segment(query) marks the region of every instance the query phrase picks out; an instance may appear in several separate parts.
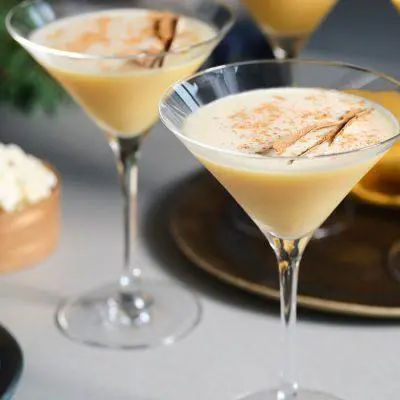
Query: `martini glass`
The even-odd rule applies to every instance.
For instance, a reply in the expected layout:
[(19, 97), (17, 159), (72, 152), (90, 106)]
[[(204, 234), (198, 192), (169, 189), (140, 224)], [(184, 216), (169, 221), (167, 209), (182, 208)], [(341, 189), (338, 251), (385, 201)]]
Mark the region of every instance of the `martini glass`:
[(322, 21), (335, 5), (338, 0), (242, 0), (249, 11), (270, 43), (274, 54), (277, 59), (297, 58), (311, 35), (317, 28)]
[[(336, 398), (328, 394), (298, 388), (295, 366), (295, 344), (296, 302), (299, 265), (304, 251), (314, 231), (333, 210), (352, 188), (399, 138), (397, 119), (393, 118), (393, 132), (389, 132), (390, 139), (378, 144), (357, 150), (329, 155), (302, 157), (274, 157), (241, 153), (211, 146), (186, 136), (184, 126), (187, 117), (204, 105), (227, 96), (258, 89), (294, 86), (304, 88), (323, 88), (343, 90), (353, 89), (376, 90), (400, 90), (399, 83), (383, 75), (359, 68), (338, 63), (293, 60), (281, 61), (268, 60), (234, 64), (211, 69), (176, 84), (165, 93), (160, 105), (161, 120), (211, 172), (238, 202), (258, 226), (276, 254), (279, 269), (283, 354), (281, 370), (281, 381), (278, 389), (260, 392), (243, 398), (247, 400), (332, 400)], [(278, 74), (282, 76), (288, 73), (294, 78), (278, 86), (274, 77)]]
[[(110, 284), (78, 297), (69, 299), (59, 306), (56, 317), (57, 326), (65, 335), (74, 340), (98, 346), (117, 348), (140, 348), (171, 343), (188, 333), (199, 322), (200, 308), (197, 297), (187, 290), (171, 283), (142, 279), (140, 265), (132, 265), (132, 217), (131, 194), (136, 191), (132, 188), (131, 170), (138, 160), (140, 147), (143, 137), (158, 120), (158, 102), (165, 89), (174, 82), (192, 73), (202, 64), (229, 29), (233, 22), (233, 16), (231, 10), (213, 1), (190, 2), (190, 7), (185, 7), (182, 1), (148, 0), (120, 0), (109, 2), (98, 0), (77, 1), (65, 0), (30, 0), (19, 4), (9, 12), (6, 22), (9, 32), (71, 95), (82, 107), (104, 133), (114, 153), (119, 174), (124, 203), (124, 231), (123, 270), (120, 278)], [(207, 27), (211, 32), (206, 39), (178, 48), (169, 47), (160, 52), (151, 52), (132, 44), (128, 51), (117, 51), (119, 43), (114, 40), (106, 52), (68, 51), (47, 46), (32, 40), (32, 34), (46, 28), (49, 24), (75, 20), (93, 12), (102, 12), (102, 22), (107, 23), (114, 14), (124, 15), (139, 9), (148, 9), (160, 12), (168, 11)], [(82, 37), (83, 43), (101, 33), (89, 31)], [(68, 33), (75, 28), (63, 25)], [(147, 68), (137, 68), (137, 63)]]

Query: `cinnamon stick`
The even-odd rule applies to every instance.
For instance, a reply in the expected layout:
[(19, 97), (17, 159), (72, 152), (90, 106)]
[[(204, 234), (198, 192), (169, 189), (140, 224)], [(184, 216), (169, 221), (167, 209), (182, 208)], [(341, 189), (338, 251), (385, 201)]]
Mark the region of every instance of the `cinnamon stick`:
[(321, 123), (313, 125), (303, 128), (287, 138), (279, 139), (274, 142), (272, 146), (275, 151), (279, 154), (281, 154), (289, 147), (308, 134), (314, 131), (335, 126), (337, 126), (339, 122), (324, 122), (326, 123)]
[[(170, 50), (177, 31), (178, 20), (179, 20), (178, 16), (174, 14), (169, 13), (155, 19), (154, 24), (154, 28), (155, 34), (162, 43), (163, 47), (162, 53), (166, 53)], [(164, 56), (158, 57), (154, 60), (152, 67), (162, 67), (164, 63), (165, 59), (165, 54)]]
[(342, 115), (341, 121), (338, 126), (335, 127), (323, 136), (314, 144), (299, 154), (298, 156), (302, 156), (307, 154), (313, 150), (320, 145), (328, 141), (331, 146), (335, 140), (344, 130), (358, 119), (363, 115), (369, 114), (373, 109), (363, 109), (365, 110), (355, 109), (357, 110), (352, 110), (347, 113), (343, 116)]
[(155, 49), (147, 50), (143, 56), (135, 59), (133, 63), (145, 68), (160, 68), (163, 66), (165, 59), (165, 55), (161, 56), (158, 54), (162, 53), (166, 53), (170, 50), (176, 35), (179, 18), (177, 15), (170, 13), (158, 13), (151, 16), (153, 35), (162, 42), (162, 51)]

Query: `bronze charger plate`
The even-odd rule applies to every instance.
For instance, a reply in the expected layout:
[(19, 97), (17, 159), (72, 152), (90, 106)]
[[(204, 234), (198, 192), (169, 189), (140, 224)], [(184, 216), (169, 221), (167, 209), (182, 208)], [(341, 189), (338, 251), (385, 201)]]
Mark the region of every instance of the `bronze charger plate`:
[[(354, 221), (340, 234), (312, 240), (308, 246), (300, 270), (298, 305), (302, 307), (331, 313), (380, 318), (400, 318), (400, 211), (373, 207), (357, 202)], [(279, 299), (278, 277), (275, 257), (262, 235), (233, 199), (211, 175), (203, 171), (180, 187), (180, 195), (171, 216), (171, 229), (175, 242), (181, 250), (194, 264), (223, 281), (249, 292), (275, 300)]]

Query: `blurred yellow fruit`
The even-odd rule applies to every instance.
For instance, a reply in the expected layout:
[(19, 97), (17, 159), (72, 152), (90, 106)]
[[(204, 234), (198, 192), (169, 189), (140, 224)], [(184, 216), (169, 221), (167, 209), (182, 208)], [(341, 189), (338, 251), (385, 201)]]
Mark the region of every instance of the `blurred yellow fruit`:
[(379, 174), (380, 177), (387, 182), (395, 183), (399, 183), (399, 193), (400, 191), (400, 143), (397, 143), (384, 157), (375, 167), (374, 172)]
[[(391, 205), (400, 206), (400, 142), (393, 146), (391, 150), (376, 165), (356, 186), (352, 191), (356, 196), (364, 200), (375, 204), (386, 205)], [(380, 104), (389, 110), (400, 120), (400, 93), (394, 91), (380, 92), (374, 92), (358, 90), (351, 91), (351, 92)], [(400, 7), (400, 0), (396, 0), (399, 7)]]

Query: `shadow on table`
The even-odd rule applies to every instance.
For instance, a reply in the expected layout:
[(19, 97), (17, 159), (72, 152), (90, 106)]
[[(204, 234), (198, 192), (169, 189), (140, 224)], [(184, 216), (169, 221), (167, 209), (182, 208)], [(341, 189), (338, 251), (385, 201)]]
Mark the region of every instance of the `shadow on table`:
[[(96, 386), (92, 383), (83, 381), (75, 375), (73, 378), (64, 376), (61, 380), (58, 376), (39, 375), (32, 373), (26, 378), (34, 380), (34, 384), (27, 384), (26, 387), (29, 387), (29, 393), (25, 393), (24, 385), (16, 392), (17, 398), (42, 399), (40, 398), (63, 400), (85, 400), (89, 399), (104, 400), (157, 400), (154, 398), (144, 397), (134, 394), (130, 394), (118, 393), (118, 390)], [(67, 390), (59, 390), (64, 387)]]
[(48, 305), (54, 307), (64, 299), (60, 294), (50, 291), (46, 289), (40, 289), (25, 285), (22, 285), (18, 283), (4, 282), (0, 282), (0, 299), (2, 302), (6, 300), (16, 301), (21, 302), (25, 302), (31, 304), (35, 304)]
[[(185, 185), (185, 181), (180, 181), (168, 187), (164, 187), (153, 197), (154, 201), (145, 208), (141, 218), (141, 229), (143, 240), (151, 255), (165, 271), (182, 283), (192, 288), (201, 294), (222, 302), (251, 311), (279, 317), (279, 307), (278, 302), (250, 294), (221, 282), (202, 271), (184, 256), (177, 247), (171, 235), (169, 226), (171, 211), (179, 198), (181, 188)], [(400, 324), (400, 320), (388, 320), (356, 317), (327, 314), (311, 310), (299, 309), (299, 319), (314, 323), (360, 325), (364, 325), (380, 327)], [(193, 179), (189, 176), (187, 180)]]

